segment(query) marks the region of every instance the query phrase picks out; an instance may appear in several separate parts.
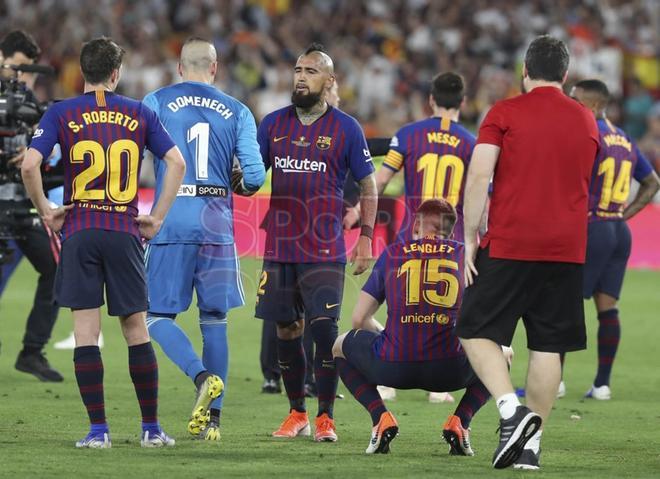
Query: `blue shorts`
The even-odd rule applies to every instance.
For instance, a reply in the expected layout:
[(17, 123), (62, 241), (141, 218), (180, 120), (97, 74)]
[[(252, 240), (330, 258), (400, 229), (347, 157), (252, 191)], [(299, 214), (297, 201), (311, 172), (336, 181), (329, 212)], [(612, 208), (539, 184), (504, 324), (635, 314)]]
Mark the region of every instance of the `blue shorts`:
[(244, 305), (244, 293), (240, 273), (240, 268), (234, 244), (225, 245), (179, 244), (150, 244), (147, 248), (146, 258), (147, 276), (149, 291), (149, 313), (177, 314), (187, 310), (191, 304), (193, 289), (196, 291), (199, 311), (226, 313), (230, 309)]
[(448, 358), (425, 361), (386, 361), (376, 355), (374, 349), (374, 343), (380, 334), (372, 331), (360, 330), (352, 330), (346, 336), (342, 344), (342, 351), (346, 360), (366, 377), (370, 384), (382, 385), (399, 389), (420, 389), (436, 392), (456, 391), (479, 382), (465, 355)]
[(333, 262), (311, 263), (286, 263), (264, 260), (263, 267), (258, 289), (255, 316), (261, 319), (275, 321), (279, 323), (290, 323), (303, 318), (310, 320), (321, 317), (326, 317), (335, 319), (339, 318), (343, 296), (345, 264)]
[(587, 251), (584, 272), (583, 295), (585, 299), (591, 298), (594, 293), (600, 292), (618, 299), (622, 288), (627, 263), (631, 250), (631, 234), (628, 226), (625, 221), (596, 221), (589, 223), (588, 228)]
[(62, 243), (62, 248), (55, 281), (55, 301), (61, 306), (73, 309), (96, 309), (104, 304), (104, 286), (106, 293), (108, 308), (108, 314), (112, 316), (126, 316), (147, 310), (147, 292), (144, 267), (144, 251), (140, 242), (136, 237), (128, 233), (96, 229), (87, 229), (76, 232)]

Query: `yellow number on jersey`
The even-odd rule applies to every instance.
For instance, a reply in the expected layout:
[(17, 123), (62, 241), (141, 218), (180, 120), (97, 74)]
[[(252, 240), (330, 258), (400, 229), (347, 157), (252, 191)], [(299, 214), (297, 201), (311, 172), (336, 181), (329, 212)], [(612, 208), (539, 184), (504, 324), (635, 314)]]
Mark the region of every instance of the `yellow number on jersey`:
[[(461, 158), (454, 155), (448, 154), (440, 156), (433, 153), (427, 153), (419, 158), (417, 164), (417, 172), (423, 172), (422, 197), (422, 201), (434, 198), (444, 198), (455, 207), (459, 201), (465, 166)], [(447, 184), (449, 181), (446, 196), (444, 194)]]
[(265, 293), (265, 286), (267, 282), (268, 278), (268, 274), (267, 271), (262, 271), (261, 277), (259, 285), (257, 292), (257, 295), (264, 295)]
[[(445, 307), (453, 307), (456, 303), (460, 286), (459, 281), (455, 274), (439, 270), (444, 267), (458, 272), (458, 264), (454, 261), (443, 259), (431, 259), (427, 260), (417, 259), (410, 259), (400, 266), (397, 272), (397, 278), (406, 273), (406, 305), (418, 305), (422, 297), (427, 304)], [(438, 294), (436, 286), (440, 283), (444, 283), (444, 294)], [(433, 287), (422, 289), (422, 285)]]
[(623, 204), (627, 201), (629, 195), (631, 176), (632, 162), (627, 160), (622, 161), (619, 173), (615, 180), (615, 171), (616, 165), (614, 157), (608, 157), (599, 165), (598, 174), (604, 176), (603, 180), (601, 196), (599, 203), (599, 208), (605, 210), (609, 208), (610, 203)]
[[(138, 171), (140, 154), (138, 145), (132, 140), (122, 139), (111, 143), (106, 154), (101, 144), (92, 140), (84, 140), (76, 143), (71, 150), (70, 159), (71, 163), (83, 163), (87, 154), (90, 160), (90, 165), (76, 176), (73, 181), (73, 190), (72, 199), (82, 201), (102, 201), (107, 197), (113, 202), (119, 204), (130, 203), (136, 196), (138, 189)], [(105, 189), (87, 189), (88, 185), (102, 175), (107, 168), (107, 176)], [(126, 159), (126, 173), (125, 180), (122, 176), (122, 158)]]

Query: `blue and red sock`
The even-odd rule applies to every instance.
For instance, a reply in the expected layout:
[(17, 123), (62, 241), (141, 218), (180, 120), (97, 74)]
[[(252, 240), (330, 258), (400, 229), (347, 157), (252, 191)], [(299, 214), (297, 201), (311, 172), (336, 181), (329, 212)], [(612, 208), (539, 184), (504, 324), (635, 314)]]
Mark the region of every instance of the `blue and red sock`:
[(454, 413), (459, 418), (464, 429), (468, 429), (472, 418), (478, 411), (490, 398), (490, 394), (484, 385), (479, 380), (478, 382), (467, 387)]
[(306, 370), (306, 360), (303, 345), (303, 339), (302, 336), (291, 340), (277, 339), (278, 359), (283, 382), (290, 404), (290, 408), (299, 412), (306, 412), (304, 387)]
[(106, 421), (104, 399), (104, 390), (103, 385), (104, 369), (101, 357), (99, 346), (82, 346), (74, 348), (74, 358), (75, 374), (81, 397), (87, 411), (93, 432), (104, 432), (108, 429)]
[(616, 354), (621, 334), (620, 321), (618, 315), (618, 309), (614, 308), (609, 310), (603, 311), (598, 313), (598, 319), (599, 323), (598, 332), (598, 368), (596, 377), (594, 381), (594, 386), (599, 387), (605, 385), (609, 385), (612, 367)]
[(331, 418), (333, 417), (333, 410), (338, 384), (338, 374), (332, 352), (332, 348), (338, 335), (338, 326), (336, 320), (328, 318), (329, 319), (318, 319), (311, 322), (310, 328), (315, 345), (314, 368), (314, 372), (317, 390), (319, 407), (317, 417), (325, 413)]
[(371, 417), (373, 426), (377, 425), (380, 420), (381, 415), (387, 411), (383, 401), (377, 390), (377, 386), (369, 383), (363, 375), (344, 358), (335, 358), (336, 365), (342, 380), (351, 393), (369, 413)]
[(143, 430), (150, 430), (159, 429), (157, 409), (158, 409), (158, 369), (157, 360), (151, 342), (141, 344), (129, 347), (129, 369), (131, 378), (134, 385), (142, 416), (142, 424)]

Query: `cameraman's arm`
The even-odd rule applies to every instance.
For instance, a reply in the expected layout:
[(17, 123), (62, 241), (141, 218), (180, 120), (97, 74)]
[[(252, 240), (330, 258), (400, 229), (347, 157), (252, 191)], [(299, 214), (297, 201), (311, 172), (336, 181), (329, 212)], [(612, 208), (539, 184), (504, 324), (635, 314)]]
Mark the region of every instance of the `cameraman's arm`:
[(40, 216), (46, 215), (51, 209), (50, 204), (43, 190), (42, 183), (42, 177), (40, 169), (43, 157), (39, 151), (33, 148), (28, 148), (21, 166), (21, 172), (24, 184), (28, 194)]

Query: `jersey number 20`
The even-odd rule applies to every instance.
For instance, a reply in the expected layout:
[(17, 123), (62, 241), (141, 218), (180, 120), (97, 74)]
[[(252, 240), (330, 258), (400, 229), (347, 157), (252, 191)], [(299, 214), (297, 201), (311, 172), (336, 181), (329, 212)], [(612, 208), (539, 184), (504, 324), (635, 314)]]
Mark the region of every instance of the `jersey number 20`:
[[(103, 201), (107, 199), (117, 204), (123, 204), (130, 203), (136, 196), (138, 189), (138, 174), (140, 155), (139, 146), (132, 140), (123, 139), (112, 142), (106, 152), (99, 142), (91, 140), (78, 141), (71, 150), (70, 159), (71, 163), (84, 163), (86, 155), (90, 158), (91, 164), (74, 178), (72, 199), (81, 201)], [(106, 181), (105, 188), (87, 188), (89, 184), (106, 172)]]

